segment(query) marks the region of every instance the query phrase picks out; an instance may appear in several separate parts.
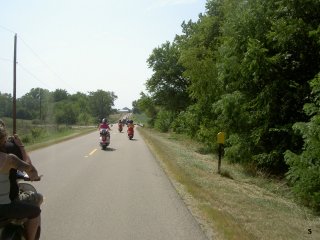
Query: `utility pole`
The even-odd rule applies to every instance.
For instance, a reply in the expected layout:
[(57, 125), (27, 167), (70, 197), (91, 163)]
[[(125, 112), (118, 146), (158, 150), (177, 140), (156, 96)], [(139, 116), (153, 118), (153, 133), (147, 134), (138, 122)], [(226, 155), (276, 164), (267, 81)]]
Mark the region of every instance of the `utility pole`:
[(41, 109), (41, 90), (39, 87), (39, 119), (41, 123), (42, 121), (41, 122), (42, 117), (41, 114), (42, 116)]
[(14, 39), (14, 53), (13, 70), (13, 134), (17, 133), (16, 132), (16, 75), (17, 51), (17, 34), (15, 34)]

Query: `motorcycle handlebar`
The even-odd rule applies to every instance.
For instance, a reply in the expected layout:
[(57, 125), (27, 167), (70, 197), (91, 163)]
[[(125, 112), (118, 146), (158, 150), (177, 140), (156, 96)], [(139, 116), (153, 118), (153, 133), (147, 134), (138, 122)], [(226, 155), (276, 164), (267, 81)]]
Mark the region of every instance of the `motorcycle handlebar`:
[(41, 175), (36, 179), (31, 180), (27, 173), (26, 172), (18, 171), (17, 172), (17, 179), (18, 179), (26, 181), (40, 181), (43, 175)]

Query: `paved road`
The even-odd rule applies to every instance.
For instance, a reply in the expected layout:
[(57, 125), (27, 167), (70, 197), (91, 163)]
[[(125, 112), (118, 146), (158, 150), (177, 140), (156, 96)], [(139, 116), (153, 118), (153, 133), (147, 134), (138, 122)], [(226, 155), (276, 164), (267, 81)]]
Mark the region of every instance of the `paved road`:
[(107, 151), (101, 150), (98, 145), (98, 131), (94, 133), (29, 153), (34, 163), (44, 176), (41, 182), (35, 184), (38, 190), (44, 194), (45, 202), (42, 208), (42, 240), (78, 240), (82, 239), (117, 240), (189, 240), (201, 240), (206, 238), (199, 226), (191, 215), (162, 170), (136, 130), (134, 140), (129, 141), (125, 133), (119, 133), (114, 125), (111, 134), (111, 143)]

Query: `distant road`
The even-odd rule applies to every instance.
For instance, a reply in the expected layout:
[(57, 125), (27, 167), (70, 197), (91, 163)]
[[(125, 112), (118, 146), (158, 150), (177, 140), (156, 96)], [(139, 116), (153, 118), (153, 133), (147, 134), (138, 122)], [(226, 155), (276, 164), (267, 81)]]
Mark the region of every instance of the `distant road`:
[(45, 202), (42, 208), (42, 240), (91, 240), (95, 239), (102, 240), (190, 240), (202, 240), (207, 239), (197, 223), (188, 210), (174, 189), (155, 159), (146, 146), (143, 140), (135, 130), (134, 140), (128, 141), (125, 126), (123, 133), (119, 133), (115, 124), (111, 133), (111, 144), (108, 151), (100, 150), (98, 143), (98, 131), (93, 133), (29, 153), (33, 162), (44, 176), (41, 182), (34, 184), (45, 197)]

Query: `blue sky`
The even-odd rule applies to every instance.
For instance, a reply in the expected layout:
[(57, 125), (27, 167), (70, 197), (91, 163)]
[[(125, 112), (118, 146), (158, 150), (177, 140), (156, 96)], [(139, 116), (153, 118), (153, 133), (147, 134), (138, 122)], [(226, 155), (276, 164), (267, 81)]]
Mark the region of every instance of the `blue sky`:
[(12, 93), (13, 59), (13, 47), (14, 33), (18, 34), (17, 73), (17, 98), (35, 88), (40, 87), (53, 91), (58, 88), (67, 90), (71, 94), (78, 92), (86, 93), (100, 89), (107, 91), (112, 91), (119, 97), (115, 102), (115, 108), (131, 107), (131, 102), (140, 98), (140, 92), (145, 90), (145, 83), (152, 73), (148, 67), (146, 61), (153, 49), (168, 41), (172, 41), (175, 35), (181, 33), (181, 22), (191, 20), (196, 21), (199, 14), (204, 12), (206, 0), (9, 0), (0, 0), (0, 79), (1, 85), (0, 92)]

